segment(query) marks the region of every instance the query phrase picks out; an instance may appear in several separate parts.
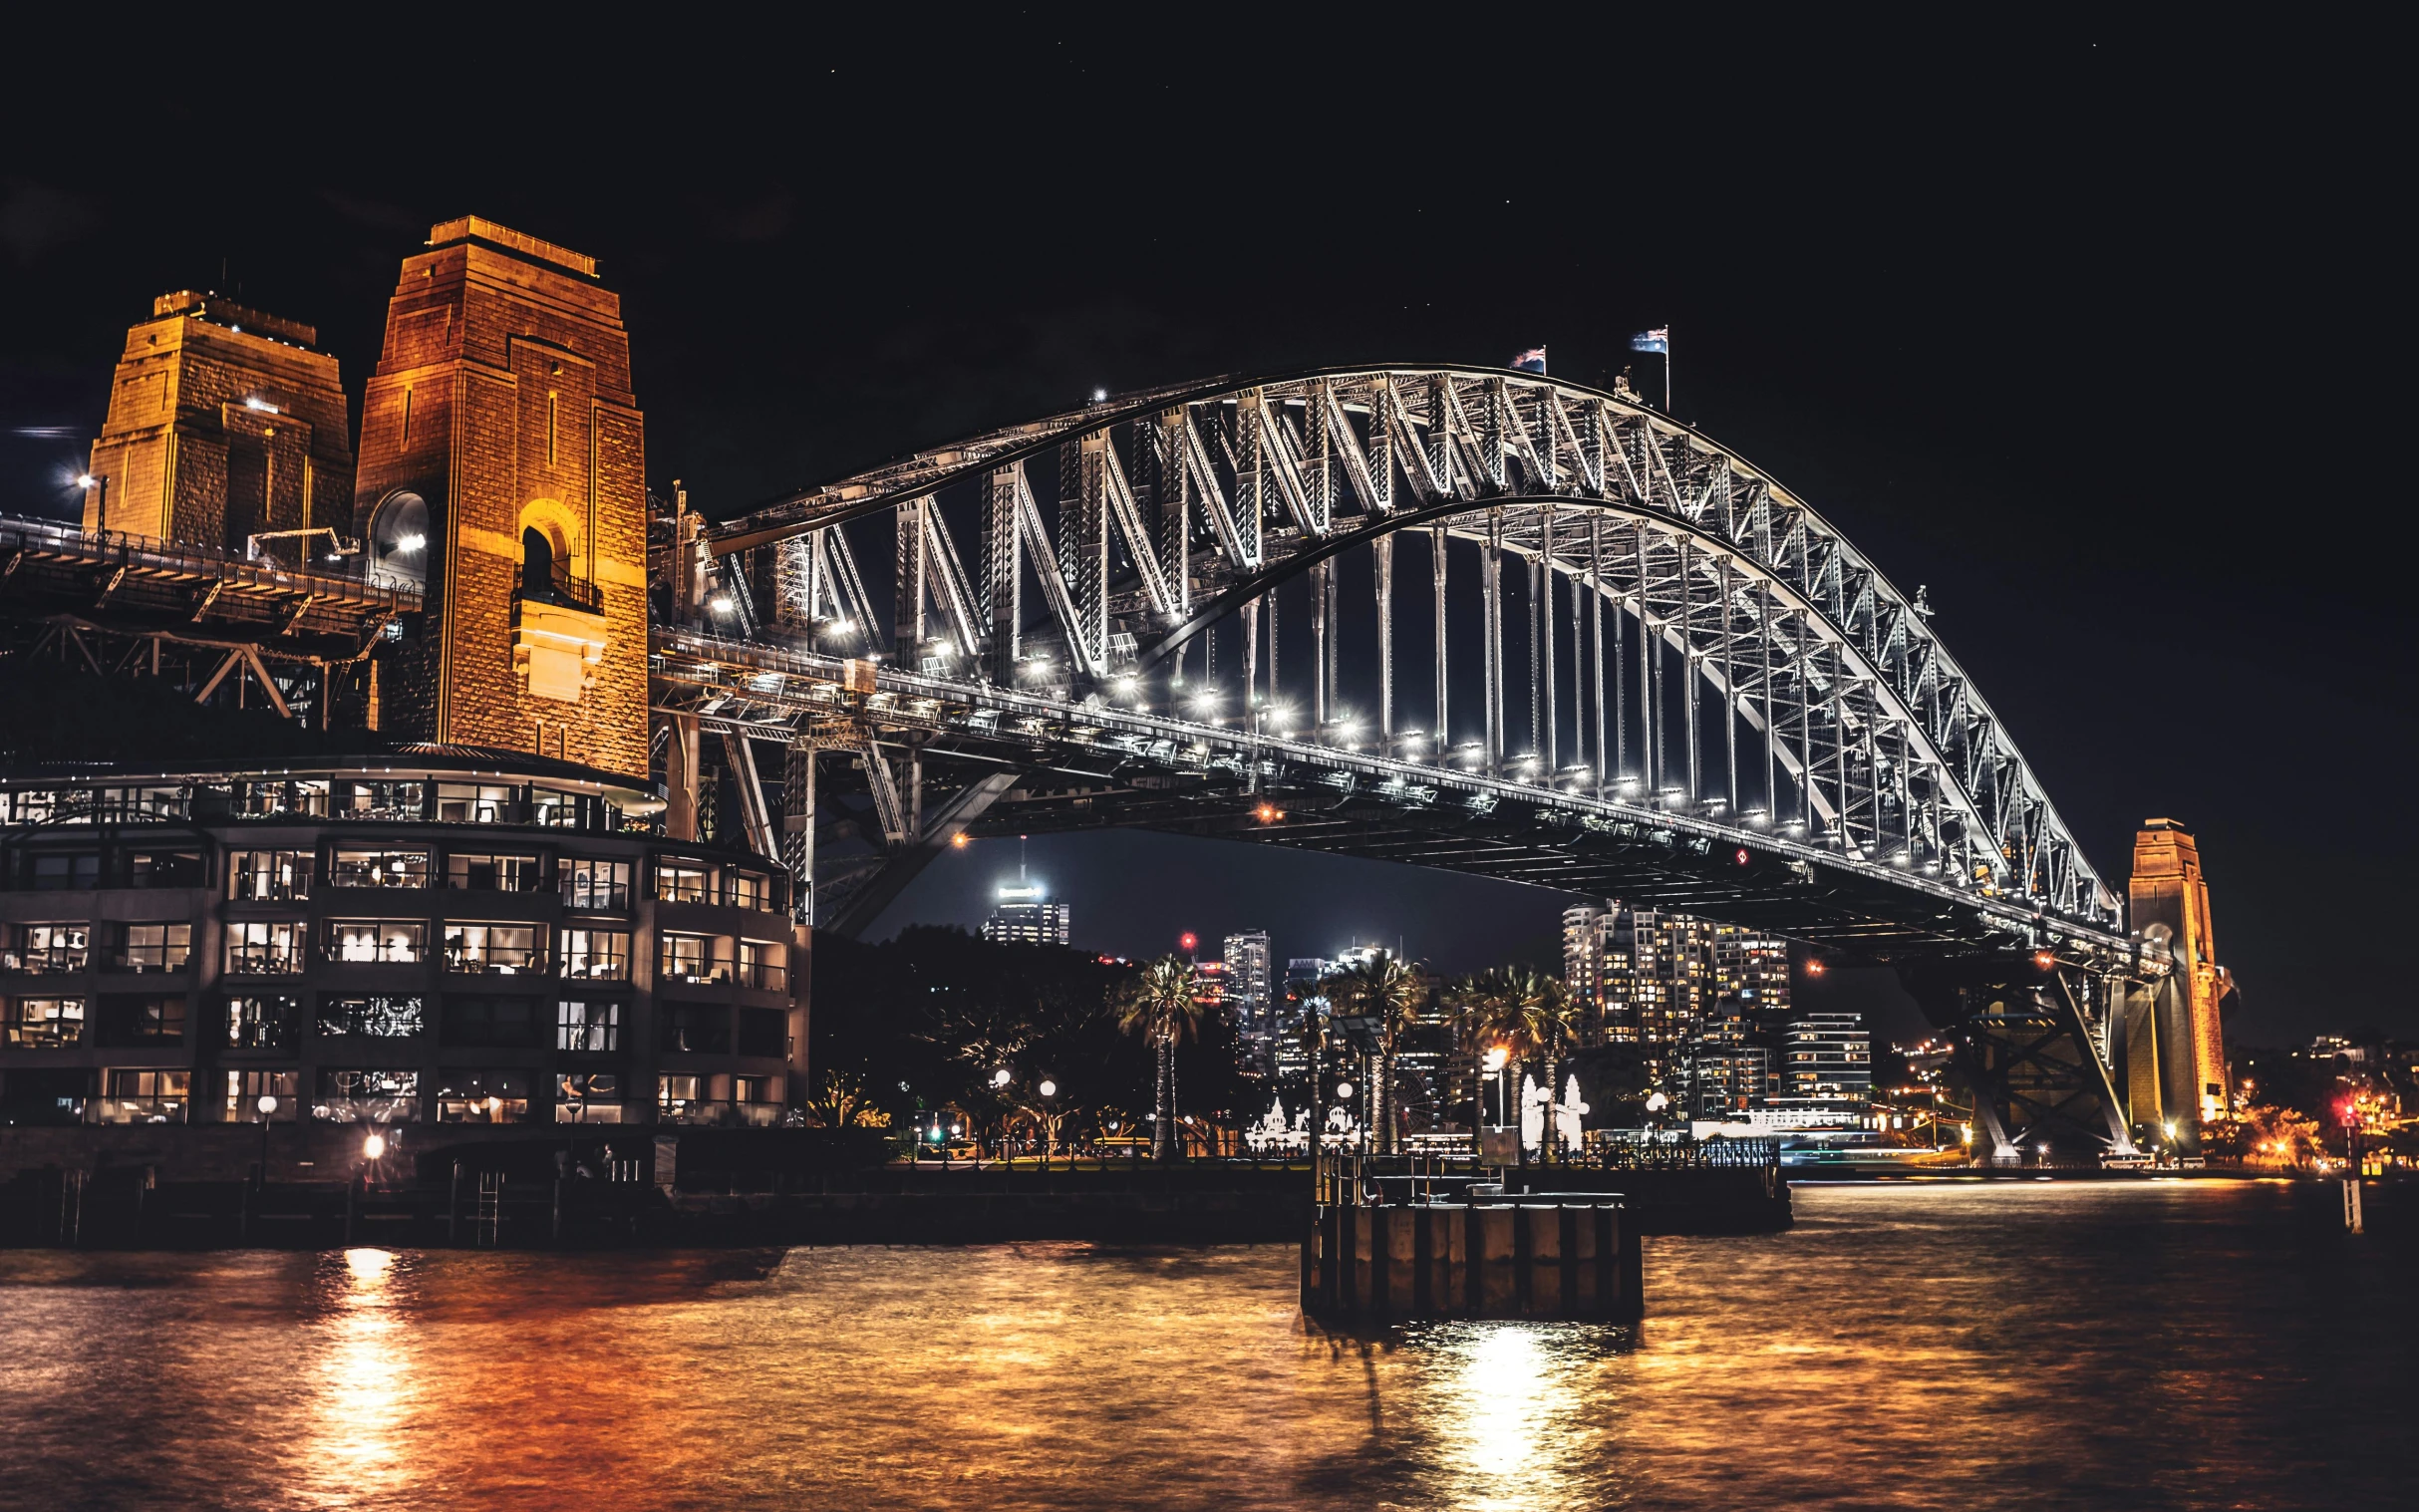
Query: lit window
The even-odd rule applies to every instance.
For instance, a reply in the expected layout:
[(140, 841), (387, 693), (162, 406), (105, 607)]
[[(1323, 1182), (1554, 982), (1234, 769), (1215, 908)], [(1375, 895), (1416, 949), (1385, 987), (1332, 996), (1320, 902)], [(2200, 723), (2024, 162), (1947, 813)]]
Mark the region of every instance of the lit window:
[(764, 874), (736, 869), (729, 873), (727, 903), (733, 906), (760, 911), (771, 908), (771, 880)]
[(611, 1072), (566, 1072), (557, 1074), (555, 1118), (559, 1122), (620, 1123), (623, 1115), (619, 1074)]
[(378, 1067), (323, 1067), (319, 1072), (311, 1116), (324, 1121), (344, 1123), (381, 1123), (418, 1121), (421, 1075), (414, 1069)]
[(706, 902), (711, 900), (712, 871), (702, 866), (677, 864), (665, 861), (658, 863), (656, 870), (656, 896), (659, 901), (678, 902)]
[(621, 1003), (610, 1000), (561, 1000), (557, 1006), (556, 1050), (569, 1052), (614, 1053), (620, 1049)]
[(743, 939), (739, 943), (739, 980), (742, 985), (766, 991), (783, 992), (787, 990), (786, 947), (781, 944)]
[(426, 850), (395, 850), (339, 849), (334, 854), (331, 884), (338, 887), (396, 888), (425, 888), (429, 885), (430, 859)]
[(438, 1084), (438, 1117), (440, 1122), (510, 1123), (526, 1120), (529, 1108), (529, 1073), (516, 1068), (448, 1068), (441, 1071)]
[(490, 890), (514, 892), (530, 892), (538, 889), (539, 864), (537, 856), (522, 854), (454, 854), (448, 856), (448, 887), (457, 889)]
[(629, 905), (632, 863), (626, 860), (610, 860), (586, 857), (565, 857), (560, 864), (560, 887), (567, 907), (581, 911), (626, 911)]
[(89, 964), (90, 927), (81, 921), (0, 926), (0, 930), (13, 930), (8, 949), (0, 952), (0, 970), (30, 974), (81, 973)]
[(188, 922), (148, 924), (129, 924), (124, 927), (124, 941), (116, 963), (118, 969), (136, 973), (181, 971), (189, 962), (191, 926)]
[(438, 819), (447, 823), (513, 823), (516, 794), (511, 786), (440, 782), (438, 789)]
[(371, 921), (332, 921), (328, 927), (328, 958), (347, 963), (417, 963), (425, 958), (426, 924), (416, 920), (379, 920)]
[(292, 974), (302, 970), (301, 950), (304, 925), (288, 921), (246, 921), (229, 923), (226, 928), (226, 971), (231, 974)]
[(317, 1014), (317, 1032), (323, 1036), (349, 1036), (396, 1039), (421, 1036), (425, 1026), (424, 1003), (420, 997), (373, 996), (323, 999)]
[(41, 1050), (70, 1048), (83, 1044), (85, 1037), (86, 1003), (82, 998), (45, 997), (16, 999), (10, 1004), (7, 1019), (7, 1043), (13, 1049)]
[[(299, 1072), (295, 1070), (230, 1070), (225, 1071), (224, 1121), (230, 1123), (273, 1121), (292, 1121), (299, 1113)], [(262, 1096), (273, 1097), (278, 1105), (265, 1115), (258, 1104)]]
[(563, 948), (562, 977), (574, 980), (623, 981), (628, 979), (632, 936), (626, 931), (567, 928), (562, 931)]
[(238, 900), (257, 901), (290, 901), (306, 899), (309, 895), (313, 859), (307, 851), (237, 851), (230, 860), (231, 896)]
[(99, 1115), (102, 1122), (184, 1122), (189, 1098), (190, 1072), (185, 1070), (114, 1069), (105, 1072), (106, 1090)]
[(690, 983), (728, 982), (730, 973), (728, 951), (716, 937), (667, 933), (660, 937), (659, 976), (667, 980)]
[(449, 971), (469, 973), (530, 974), (544, 969), (536, 927), (526, 925), (449, 923), (445, 925), (446, 966)]
[(295, 998), (282, 996), (237, 996), (227, 999), (228, 1047), (235, 1050), (260, 1051), (281, 1051), (290, 1048), (300, 1006)]

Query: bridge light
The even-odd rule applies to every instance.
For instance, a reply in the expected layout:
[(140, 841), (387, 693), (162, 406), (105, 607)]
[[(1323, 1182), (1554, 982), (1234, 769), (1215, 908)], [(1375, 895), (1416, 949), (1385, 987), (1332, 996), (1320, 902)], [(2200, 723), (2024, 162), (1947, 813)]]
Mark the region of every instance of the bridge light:
[(1739, 847), (1734, 850), (1733, 856), (1734, 864), (1744, 867), (1751, 864), (1752, 858), (1751, 853), (1745, 847)]
[(1805, 965), (1805, 974), (1811, 978), (1818, 978), (1824, 975), (1827, 970), (1826, 964), (1820, 958), (1810, 958)]
[(717, 615), (727, 616), (734, 612), (735, 606), (733, 599), (727, 594), (717, 594), (709, 600), (708, 608)]
[(2056, 963), (2056, 958), (2052, 951), (2044, 949), (2033, 953), (2032, 960), (2036, 970), (2049, 971)]
[(961, 831), (952, 835), (950, 842), (952, 848), (961, 850), (969, 847), (970, 839), (965, 832)]
[(96, 479), (90, 472), (79, 474), (75, 480), (77, 486), (88, 489), (96, 485)]

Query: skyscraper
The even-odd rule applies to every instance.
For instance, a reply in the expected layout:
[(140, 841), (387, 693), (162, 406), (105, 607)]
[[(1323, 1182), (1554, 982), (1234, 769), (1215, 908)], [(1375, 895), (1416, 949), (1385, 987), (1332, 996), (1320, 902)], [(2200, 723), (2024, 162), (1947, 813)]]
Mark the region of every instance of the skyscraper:
[(1273, 1032), (1269, 935), (1264, 931), (1250, 931), (1226, 936), (1223, 942), (1223, 958), (1227, 983), (1227, 1001), (1240, 1028), (1247, 1033), (1264, 1035)]
[(1587, 1010), (1590, 1037), (1601, 1043), (1638, 1045), (1658, 1086), (1694, 1116), (1730, 1118), (1759, 1107), (1780, 1088), (1776, 1066), (1789, 1006), (1790, 973), (1787, 943), (1777, 938), (1684, 915), (1627, 908), (1617, 901), (1604, 906), (1580, 905), (1563, 914), (1566, 990)]
[(1022, 879), (1015, 883), (1003, 885), (997, 890), (995, 907), (982, 928), (983, 939), (999, 943), (1052, 944), (1063, 946), (1069, 944), (1069, 910), (1066, 904), (1048, 901), (1045, 886)]

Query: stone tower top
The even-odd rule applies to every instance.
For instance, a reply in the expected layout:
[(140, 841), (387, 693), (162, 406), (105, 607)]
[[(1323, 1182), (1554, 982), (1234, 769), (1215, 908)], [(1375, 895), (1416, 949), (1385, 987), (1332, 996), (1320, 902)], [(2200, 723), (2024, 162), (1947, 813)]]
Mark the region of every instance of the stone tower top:
[(179, 290), (155, 298), (151, 318), (131, 327), (114, 377), (103, 427), (90, 452), (84, 527), (245, 552), (254, 534), (347, 525), (355, 477), (348, 409), (336, 358), (313, 349), (315, 328), (201, 291)]
[(161, 295), (153, 300), (153, 319), (185, 315), (229, 328), (238, 333), (247, 333), (306, 348), (316, 346), (316, 327), (269, 314), (208, 291), (180, 290)]
[(433, 226), (427, 244), (433, 249), (472, 240), (482, 241), (523, 255), (540, 259), (590, 278), (598, 276), (597, 259), (477, 216), (466, 216)]

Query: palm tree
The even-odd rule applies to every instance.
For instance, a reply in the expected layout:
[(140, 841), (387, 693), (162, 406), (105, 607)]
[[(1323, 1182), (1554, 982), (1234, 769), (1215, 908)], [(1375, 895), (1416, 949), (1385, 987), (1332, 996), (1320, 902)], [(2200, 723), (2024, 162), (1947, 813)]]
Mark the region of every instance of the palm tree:
[(1394, 1115), (1390, 1106), (1400, 1038), (1405, 1030), (1417, 1023), (1425, 992), (1417, 972), (1396, 958), (1379, 950), (1362, 961), (1326, 980), (1321, 986), (1335, 1005), (1352, 1015), (1375, 1021), (1376, 1063), (1370, 1086), (1371, 1121), (1376, 1135), (1376, 1153), (1391, 1154), (1395, 1147)]
[[(1563, 1026), (1566, 997), (1562, 982), (1526, 964), (1502, 969), (1502, 992), (1506, 1001), (1501, 1039), (1510, 1051), (1515, 1064), (1525, 1071), (1529, 1061), (1543, 1058), (1549, 1081), (1556, 1070), (1555, 1049)], [(1525, 1140), (1519, 1146), (1521, 1164), (1528, 1162)]]
[(1456, 1026), (1473, 1058), (1474, 1133), (1484, 1122), (1484, 1058), (1489, 1049), (1503, 1048), (1514, 1066), (1526, 1062), (1552, 1034), (1543, 1019), (1544, 1007), (1550, 996), (1559, 992), (1559, 984), (1527, 967), (1494, 968), (1463, 980), (1455, 986)]
[(1322, 1148), (1326, 1121), (1323, 1086), (1324, 1068), (1324, 1049), (1330, 1014), (1326, 999), (1317, 995), (1302, 999), (1302, 1016), (1292, 1032), (1306, 1053), (1309, 1069), (1311, 1113), (1311, 1148), (1314, 1154)]
[(1118, 1025), (1126, 1032), (1144, 1034), (1156, 1051), (1155, 1124), (1152, 1153), (1155, 1161), (1169, 1161), (1174, 1147), (1175, 1093), (1173, 1058), (1176, 1042), (1189, 1032), (1196, 1036), (1206, 1008), (1197, 997), (1194, 966), (1171, 955), (1147, 964), (1123, 993)]
[(1530, 1009), (1531, 1026), (1544, 1065), (1544, 1081), (1548, 1096), (1545, 1136), (1540, 1149), (1550, 1162), (1558, 1151), (1554, 1108), (1560, 1097), (1559, 1082), (1562, 1048), (1577, 1040), (1583, 1020), (1582, 1006), (1570, 998), (1563, 980), (1530, 972), (1534, 1006)]
[(1507, 1033), (1505, 1006), (1508, 1001), (1502, 972), (1490, 970), (1458, 978), (1447, 990), (1446, 1000), (1451, 1012), (1451, 1024), (1460, 1042), (1470, 1056), (1473, 1069), (1473, 1154), (1477, 1152), (1485, 1119), (1485, 1056)]

